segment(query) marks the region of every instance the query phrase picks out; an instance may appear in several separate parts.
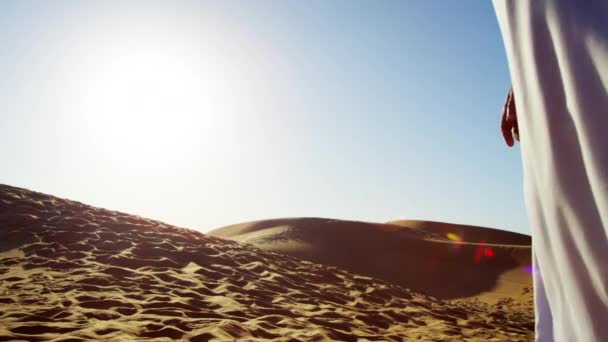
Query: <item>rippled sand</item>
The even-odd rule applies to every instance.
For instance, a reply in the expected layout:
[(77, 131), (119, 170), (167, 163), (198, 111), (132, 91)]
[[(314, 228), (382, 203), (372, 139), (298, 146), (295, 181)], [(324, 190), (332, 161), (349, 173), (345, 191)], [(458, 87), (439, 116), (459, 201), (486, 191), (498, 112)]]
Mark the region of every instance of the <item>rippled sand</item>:
[(438, 299), (374, 278), (353, 274), (344, 270), (303, 260), (139, 217), (99, 208), (0, 184), (0, 334), (0, 340), (43, 340), (66, 341), (99, 340), (128, 340), (253, 341), (320, 341), (324, 340), (359, 341), (452, 341), (473, 340), (494, 341), (529, 341), (533, 335), (533, 312), (503, 302), (493, 305), (476, 301), (454, 302)]

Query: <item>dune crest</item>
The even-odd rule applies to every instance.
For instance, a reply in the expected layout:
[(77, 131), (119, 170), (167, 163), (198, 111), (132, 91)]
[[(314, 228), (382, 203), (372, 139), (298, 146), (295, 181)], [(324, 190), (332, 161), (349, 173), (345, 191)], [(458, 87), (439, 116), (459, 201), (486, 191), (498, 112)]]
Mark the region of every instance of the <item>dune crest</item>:
[(525, 312), (473, 302), (456, 304), (443, 301), (376, 279), (353, 274), (337, 268), (313, 263), (136, 216), (98, 208), (18, 188), (0, 184), (0, 340), (53, 340), (57, 341), (122, 340), (255, 341), (368, 340), (372, 341), (435, 340), (484, 340), (527, 341), (533, 336), (533, 317)]
[(415, 229), (444, 237), (451, 233), (460, 236), (464, 242), (479, 243), (482, 241), (489, 244), (512, 245), (531, 246), (531, 236), (514, 232), (497, 229), (493, 228), (432, 221), (416, 220), (396, 220), (387, 222), (387, 224), (400, 226)]

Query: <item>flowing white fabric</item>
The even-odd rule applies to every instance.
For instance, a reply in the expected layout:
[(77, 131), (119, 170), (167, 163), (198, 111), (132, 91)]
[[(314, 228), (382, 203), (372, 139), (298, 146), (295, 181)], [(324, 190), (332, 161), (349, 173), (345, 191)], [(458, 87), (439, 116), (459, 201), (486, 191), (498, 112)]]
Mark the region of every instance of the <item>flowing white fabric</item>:
[(494, 0), (494, 5), (506, 48), (518, 115), (524, 177), (525, 200), (531, 225), (536, 268), (534, 278), (537, 341), (558, 341), (577, 342), (608, 341), (608, 0)]

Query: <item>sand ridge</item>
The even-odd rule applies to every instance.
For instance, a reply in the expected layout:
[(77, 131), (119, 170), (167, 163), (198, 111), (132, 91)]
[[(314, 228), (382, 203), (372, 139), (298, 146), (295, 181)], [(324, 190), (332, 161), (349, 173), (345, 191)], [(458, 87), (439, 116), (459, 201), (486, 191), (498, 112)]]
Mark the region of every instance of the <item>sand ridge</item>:
[(353, 274), (337, 268), (302, 260), (136, 216), (98, 208), (18, 188), (0, 185), (0, 336), (0, 340), (46, 340), (61, 341), (114, 340), (265, 341), (269, 340), (284, 341), (405, 341), (409, 340), (440, 341), (483, 340), (526, 341), (532, 339), (533, 317), (524, 311), (511, 310), (506, 302), (500, 307), (474, 302), (456, 304), (444, 301), (372, 278)]
[(426, 221), (400, 221), (396, 224), (375, 223), (319, 218), (283, 218), (244, 223), (211, 230), (210, 235), (250, 244), (263, 249), (286, 254), (313, 262), (341, 268), (354, 273), (372, 277), (446, 300), (478, 299), (491, 305), (510, 299), (532, 311), (531, 242), (530, 236), (496, 229)]
[(532, 241), (531, 236), (510, 231), (507, 231), (493, 228), (433, 221), (423, 220), (396, 220), (387, 222), (387, 224), (414, 229), (443, 237), (450, 233), (453, 233), (461, 237), (463, 242), (478, 243), (481, 241), (491, 244), (512, 245), (531, 246)]

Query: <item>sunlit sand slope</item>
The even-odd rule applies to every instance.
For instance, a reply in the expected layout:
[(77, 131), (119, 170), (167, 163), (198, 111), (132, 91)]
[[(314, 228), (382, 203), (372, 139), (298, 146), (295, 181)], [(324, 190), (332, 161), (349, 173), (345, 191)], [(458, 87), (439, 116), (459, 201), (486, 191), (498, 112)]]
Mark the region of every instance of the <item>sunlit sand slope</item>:
[(210, 235), (251, 244), (263, 249), (282, 253), (323, 264), (339, 267), (354, 273), (373, 277), (443, 299), (478, 299), (488, 303), (511, 301), (531, 309), (532, 301), (530, 267), (531, 259), (530, 236), (495, 229), (420, 221), (399, 221), (402, 225), (371, 223), (313, 218), (287, 218), (246, 223), (226, 227), (211, 231)]
[(98, 208), (0, 184), (0, 334), (0, 340), (44, 340), (63, 341), (108, 340), (118, 341), (133, 340), (248, 341), (377, 340), (401, 341), (418, 339), (426, 341), (498, 340), (525, 341), (532, 337), (533, 321), (532, 316), (505, 306), (499, 307), (470, 302), (459, 305), (438, 300), (376, 279), (354, 275), (346, 271), (297, 259), (143, 218)]

